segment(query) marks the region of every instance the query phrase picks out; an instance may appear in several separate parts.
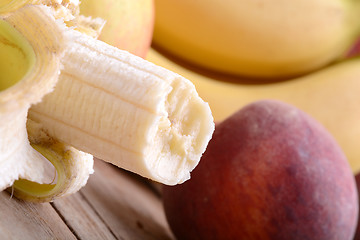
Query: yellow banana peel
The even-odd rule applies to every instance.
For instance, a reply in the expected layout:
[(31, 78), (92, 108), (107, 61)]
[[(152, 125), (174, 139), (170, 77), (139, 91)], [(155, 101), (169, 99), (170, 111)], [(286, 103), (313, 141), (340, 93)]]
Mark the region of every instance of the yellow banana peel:
[(198, 1), (188, 0), (177, 1), (155, 0), (156, 13), (153, 42), (155, 47), (165, 51), (191, 64), (204, 68), (208, 71), (213, 71), (240, 76), (245, 76), (255, 82), (259, 79), (266, 79), (293, 78), (316, 70), (343, 58), (360, 33), (360, 1), (344, 0), (307, 0), (279, 1), (227, 0), (226, 2), (219, 0)]

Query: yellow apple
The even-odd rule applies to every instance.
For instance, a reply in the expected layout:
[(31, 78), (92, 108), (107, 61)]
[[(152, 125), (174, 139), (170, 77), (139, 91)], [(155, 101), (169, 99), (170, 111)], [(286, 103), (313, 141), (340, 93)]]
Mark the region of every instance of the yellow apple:
[(154, 4), (153, 0), (82, 0), (80, 6), (80, 13), (86, 16), (99, 17), (106, 20), (106, 24), (102, 31), (99, 39), (109, 44), (130, 52), (144, 58), (150, 47), (152, 38), (154, 21)]

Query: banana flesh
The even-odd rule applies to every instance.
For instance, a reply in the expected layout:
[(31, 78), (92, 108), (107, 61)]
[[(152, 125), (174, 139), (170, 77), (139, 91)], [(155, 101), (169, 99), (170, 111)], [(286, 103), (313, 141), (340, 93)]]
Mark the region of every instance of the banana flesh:
[(171, 185), (183, 182), (190, 178), (190, 172), (198, 163), (205, 149), (214, 129), (213, 119), (208, 104), (201, 100), (191, 82), (180, 76), (140, 58), (73, 30), (69, 30), (66, 35), (71, 39), (62, 61), (63, 66), (56, 89), (44, 98), (42, 102), (32, 107), (29, 112), (29, 118), (40, 123), (50, 135), (82, 151), (90, 153), (96, 157), (156, 181)]

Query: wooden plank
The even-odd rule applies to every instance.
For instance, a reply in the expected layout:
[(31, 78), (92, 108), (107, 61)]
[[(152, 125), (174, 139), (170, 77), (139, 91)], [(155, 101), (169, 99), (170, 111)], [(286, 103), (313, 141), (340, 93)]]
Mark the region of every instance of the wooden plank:
[(158, 240), (167, 239), (174, 239), (167, 224), (161, 200), (150, 188), (130, 174), (109, 164), (96, 160), (95, 163), (95, 173), (91, 176), (87, 185), (80, 191), (84, 195), (88, 202), (97, 213), (117, 239), (129, 239), (134, 240), (139, 239), (143, 240), (154, 239)]
[(83, 196), (81, 192), (79, 192), (70, 196), (63, 198), (57, 200), (52, 204), (57, 211), (62, 217), (65, 222), (68, 226), (74, 233), (78, 239), (95, 240), (101, 239), (104, 240), (112, 240), (116, 239), (110, 231), (103, 221), (92, 208), (87, 201)]
[(99, 239), (112, 240), (116, 239), (167, 240), (174, 239), (168, 227), (159, 194), (149, 186), (149, 182), (135, 175), (98, 160), (95, 160), (95, 172), (90, 178), (87, 185), (79, 192), (70, 196), (60, 199), (50, 204), (35, 204), (11, 198), (10, 194), (4, 191), (0, 193), (0, 239), (20, 239), (25, 240), (30, 239), (45, 240), (52, 239), (78, 239), (83, 240)]
[(30, 240), (37, 239), (35, 240), (64, 239), (77, 239), (54, 209), (49, 203), (43, 204), (37, 204), (26, 202), (13, 198), (6, 192), (4, 191), (0, 193), (0, 239), (9, 240), (13, 239), (16, 240), (20, 239), (25, 240)]

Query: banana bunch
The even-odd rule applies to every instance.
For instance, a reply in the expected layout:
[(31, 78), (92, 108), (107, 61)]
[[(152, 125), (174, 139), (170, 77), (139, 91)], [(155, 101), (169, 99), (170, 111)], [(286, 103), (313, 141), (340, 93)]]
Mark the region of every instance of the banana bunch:
[[(93, 156), (162, 183), (172, 185), (180, 183), (189, 179), (191, 171), (198, 163), (214, 131), (213, 117), (208, 104), (200, 98), (193, 84), (188, 80), (179, 75), (126, 52), (95, 39), (105, 22), (100, 19), (87, 18), (79, 15), (79, 0), (21, 0), (0, 2), (0, 122), (0, 190), (10, 187), (16, 197), (37, 202), (52, 201), (57, 198), (76, 192), (85, 185), (89, 176), (93, 171)], [(51, 162), (56, 170), (57, 177), (55, 182), (45, 183), (44, 179), (47, 160)]]

